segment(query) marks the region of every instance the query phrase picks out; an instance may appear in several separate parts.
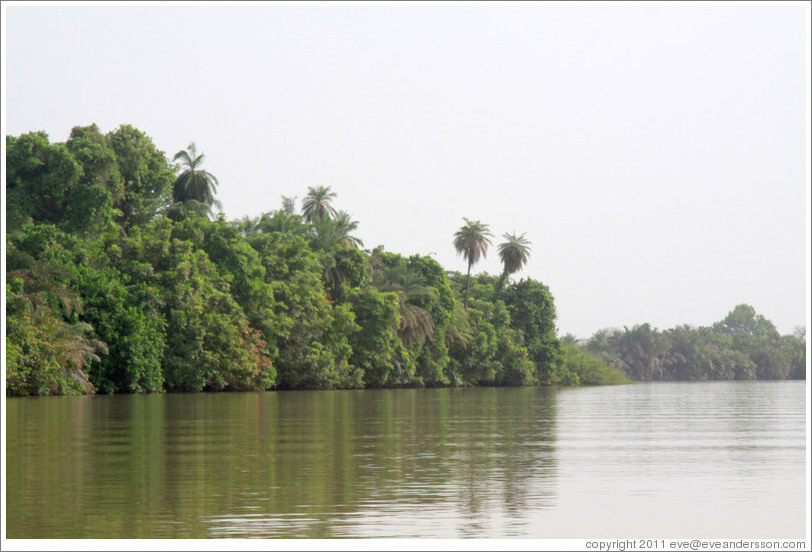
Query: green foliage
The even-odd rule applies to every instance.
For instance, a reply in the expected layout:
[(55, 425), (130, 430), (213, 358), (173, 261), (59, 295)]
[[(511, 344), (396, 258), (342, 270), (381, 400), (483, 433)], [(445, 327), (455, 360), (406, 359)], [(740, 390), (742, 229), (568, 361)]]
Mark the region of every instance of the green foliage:
[(63, 144), (50, 144), (47, 134), (41, 132), (24, 134), (16, 138), (7, 136), (7, 184), (10, 230), (18, 229), (26, 222), (51, 223), (68, 232), (75, 233), (109, 228), (114, 218), (125, 228), (146, 222), (167, 203), (169, 186), (174, 175), (166, 159), (146, 135), (128, 125), (123, 125), (114, 132), (103, 136), (95, 124), (85, 127), (74, 127), (68, 140)]
[(756, 379), (785, 379), (789, 376), (790, 365), (786, 357), (781, 337), (772, 323), (761, 315), (757, 315), (753, 307), (746, 305), (739, 305), (720, 322), (714, 325), (714, 330), (718, 333), (729, 338), (733, 349), (748, 355), (756, 367)]
[(161, 292), (149, 298), (164, 318), (166, 343), (163, 364), (166, 390), (189, 391), (230, 389), (239, 390), (269, 388), (273, 383), (274, 375), (271, 360), (264, 352), (265, 344), (260, 333), (249, 324), (244, 311), (231, 294), (228, 275), (222, 275), (203, 249), (196, 248), (193, 242), (172, 237), (173, 225), (166, 220), (148, 225), (143, 233), (137, 233), (125, 241), (124, 252), (129, 261), (128, 270), (148, 288), (157, 288)]
[(94, 328), (97, 335), (109, 345), (109, 354), (93, 365), (90, 371), (91, 380), (100, 391), (108, 393), (117, 392), (135, 393), (158, 392), (163, 389), (163, 377), (161, 363), (164, 345), (164, 318), (141, 309), (137, 299), (126, 285), (122, 274), (110, 266), (103, 269), (80, 265), (76, 267), (76, 289), (86, 297), (83, 318)]
[(391, 292), (379, 292), (374, 287), (355, 288), (350, 295), (350, 303), (358, 329), (350, 338), (352, 353), (349, 364), (363, 371), (363, 383), (369, 387), (382, 387), (397, 382), (403, 373), (397, 373), (398, 365), (397, 358), (402, 344), (398, 339), (395, 332), (400, 325), (398, 294)]
[(604, 330), (595, 334), (587, 343), (588, 349), (633, 379), (641, 381), (664, 380), (687, 380), (700, 381), (805, 378), (805, 342), (797, 336), (780, 336), (773, 324), (748, 305), (739, 305), (722, 320), (710, 327), (695, 328), (685, 325), (661, 332), (645, 324), (619, 330)]
[(335, 245), (332, 249), (319, 251), (319, 255), (323, 269), (322, 273), (323, 281), (331, 299), (338, 302), (346, 300), (347, 290), (364, 285), (368, 282), (370, 276), (368, 263), (363, 253), (354, 247), (342, 245)]
[[(130, 393), (170, 391), (355, 388), (364, 386), (521, 385), (572, 382), (574, 376), (561, 365), (552, 297), (544, 285), (530, 280), (501, 289), (509, 274), (521, 268), (529, 256), (529, 241), (510, 234), (499, 252), (507, 270), (501, 279), (471, 273), (472, 266), (485, 255), (492, 236), (486, 224), (470, 220), (454, 236), (454, 246), (468, 262), (468, 274), (451, 274), (429, 256), (360, 251), (363, 242), (354, 235), (359, 223), (332, 206), (336, 196), (329, 187), (310, 188), (297, 215), (294, 198), (284, 197), (281, 209), (238, 221), (210, 220), (218, 180), (202, 168), (205, 157), (192, 145), (175, 155), (173, 166), (147, 135), (127, 124), (105, 135), (94, 125), (74, 128), (65, 144), (52, 144), (43, 132), (7, 137), (8, 258), (6, 363), (9, 394)], [(748, 355), (743, 366), (734, 363), (737, 377), (762, 377)], [(797, 362), (798, 344), (784, 339), (781, 353)], [(718, 335), (717, 340), (736, 340), (736, 335)]]
[(173, 161), (179, 162), (180, 173), (175, 180), (172, 186), (173, 203), (168, 213), (174, 220), (181, 220), (191, 215), (212, 216), (212, 207), (221, 208), (220, 202), (215, 199), (216, 189), (219, 184), (216, 177), (201, 167), (205, 159), (205, 154), (197, 152), (196, 144), (192, 141), (186, 150), (178, 151), (173, 158)]
[(413, 383), (430, 386), (445, 385), (452, 382), (448, 372), (450, 359), (445, 337), (445, 331), (455, 307), (455, 300), (447, 275), (440, 265), (432, 257), (415, 255), (406, 259), (400, 255), (387, 252), (378, 247), (371, 255), (369, 261), (372, 271), (372, 282), (379, 290), (397, 293), (401, 324), (397, 331), (403, 345), (402, 359), (410, 366), (401, 370), (401, 381), (405, 382), (405, 374), (413, 374)]
[(7, 196), (10, 230), (17, 228), (26, 222), (49, 223), (71, 232), (80, 232), (90, 229), (97, 220), (110, 212), (112, 197), (104, 189), (92, 184), (93, 178), (83, 178), (85, 170), (65, 144), (50, 144), (47, 134), (43, 132), (23, 134), (17, 138), (7, 136)]
[(591, 385), (601, 385), (629, 383), (629, 379), (620, 371), (607, 365), (601, 358), (591, 353), (574, 342), (562, 343), (563, 362), (559, 381), (572, 385), (582, 384)]
[(14, 237), (12, 243), (15, 253), (24, 253), (49, 270), (59, 281), (59, 285), (82, 297), (81, 309), (65, 309), (65, 314), (93, 329), (95, 337), (107, 344), (108, 354), (93, 362), (87, 371), (90, 380), (101, 392), (153, 392), (161, 390), (162, 380), (160, 364), (163, 344), (162, 319), (151, 313), (142, 312), (140, 298), (131, 294), (125, 276), (112, 266), (119, 259), (107, 257), (119, 250), (117, 245), (111, 244), (109, 236), (91, 239), (78, 240), (51, 227), (40, 225), (26, 228)]
[(334, 218), (338, 213), (331, 204), (337, 195), (332, 191), (330, 187), (318, 186), (320, 187), (308, 187), (308, 193), (302, 203), (302, 213), (306, 221), (312, 223), (324, 219)]
[(249, 243), (258, 252), (266, 271), (265, 279), (273, 288), (277, 314), (274, 326), (279, 355), (275, 359), (278, 373), (277, 386), (284, 389), (356, 387), (361, 385), (363, 373), (349, 365), (350, 349), (348, 339), (357, 329), (350, 306), (331, 303), (322, 284), (322, 266), (316, 253), (312, 251), (304, 237), (292, 234), (258, 232), (249, 236)]
[(107, 352), (104, 344), (92, 338), (89, 325), (81, 323), (69, 323), (61, 319), (49, 306), (43, 292), (39, 291), (21, 276), (12, 276), (6, 287), (6, 391), (9, 396), (28, 395), (59, 395), (89, 393), (94, 391), (84, 370), (92, 360), (98, 360), (100, 354)]
[(130, 125), (123, 125), (107, 135), (110, 146), (115, 154), (123, 186), (123, 192), (114, 205), (120, 213), (118, 221), (124, 229), (128, 229), (133, 226), (140, 226), (152, 219), (158, 212), (167, 208), (171, 202), (171, 189), (175, 177), (173, 169), (162, 151), (158, 150), (149, 136)]
[(522, 345), (520, 333), (510, 327), (510, 314), (502, 301), (494, 303), (472, 298), (468, 309), (464, 311), (467, 318), (467, 338), (463, 341), (454, 341), (450, 349), (454, 379), (466, 385), (528, 385), (533, 382), (534, 366), (528, 355), (527, 349)]
[(503, 272), (496, 285), (496, 290), (501, 291), (509, 275), (521, 270), (528, 260), (530, 255), (530, 248), (531, 242), (524, 237), (524, 234), (518, 236), (515, 233), (511, 234), (505, 233), (503, 236), (506, 241), (498, 245), (498, 253), (504, 267)]
[(505, 288), (501, 295), (510, 314), (511, 327), (520, 332), (531, 360), (535, 366), (535, 376), (540, 383), (549, 384), (555, 381), (555, 375), (561, 362), (561, 346), (557, 337), (555, 324), (556, 314), (553, 297), (546, 285), (528, 278)]
[(806, 343), (804, 339), (797, 335), (783, 336), (783, 345), (789, 368), (789, 373), (788, 378), (793, 379), (802, 380), (806, 379)]
[(489, 238), (493, 237), (487, 224), (463, 218), (465, 224), (455, 233), (453, 243), (457, 253), (462, 255), (467, 262), (468, 267), (466, 281), (466, 289), (464, 303), (464, 308), (468, 309), (469, 285), (472, 266), (477, 263), (480, 259), (486, 257), (488, 246), (492, 243)]
[(202, 249), (217, 268), (220, 275), (228, 281), (230, 295), (239, 304), (252, 327), (259, 330), (265, 343), (264, 353), (273, 357), (276, 353), (274, 325), (274, 300), (272, 286), (265, 281), (265, 269), (256, 250), (240, 234), (236, 228), (220, 220), (213, 222), (201, 217), (193, 217), (172, 225), (171, 238), (190, 241), (196, 249)]

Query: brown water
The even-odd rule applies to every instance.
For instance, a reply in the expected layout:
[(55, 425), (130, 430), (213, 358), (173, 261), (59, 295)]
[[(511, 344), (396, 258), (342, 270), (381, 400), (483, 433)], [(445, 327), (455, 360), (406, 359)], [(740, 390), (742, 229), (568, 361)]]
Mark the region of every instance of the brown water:
[(725, 383), (644, 384), (614, 387), (564, 389), (534, 388), (402, 390), (32, 398), (7, 400), (7, 538), (407, 537), (654, 538), (804, 538), (805, 521), (805, 384), (801, 382), (740, 382)]

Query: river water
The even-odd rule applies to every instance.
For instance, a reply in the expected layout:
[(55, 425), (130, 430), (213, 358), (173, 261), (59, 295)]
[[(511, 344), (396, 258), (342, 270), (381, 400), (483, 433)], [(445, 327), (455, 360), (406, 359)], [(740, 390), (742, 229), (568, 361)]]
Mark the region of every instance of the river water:
[(324, 538), (359, 537), (434, 538), (804, 538), (806, 515), (805, 382), (642, 383), (613, 387), (437, 389), (24, 398), (6, 400), (7, 538), (140, 538), (209, 537)]

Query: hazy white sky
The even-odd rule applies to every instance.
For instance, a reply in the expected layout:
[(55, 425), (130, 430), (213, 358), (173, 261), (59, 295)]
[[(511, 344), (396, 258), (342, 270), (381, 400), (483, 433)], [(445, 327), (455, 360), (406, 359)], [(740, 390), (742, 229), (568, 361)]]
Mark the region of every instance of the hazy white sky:
[(105, 133), (126, 122), (146, 132), (170, 156), (193, 140), (208, 155), (207, 169), (220, 179), (219, 197), (229, 220), (278, 208), (281, 195), (304, 197), (308, 186), (329, 185), (338, 195), (336, 205), (361, 222), (357, 233), (368, 249), (381, 244), (393, 252), (431, 254), (448, 269), (466, 270), (451, 241), (464, 216), (488, 223), (495, 236), (493, 249), (474, 271), (500, 272), (496, 246), (505, 232), (524, 232), (534, 245), (530, 263), (522, 273), (547, 283), (556, 299), (559, 331), (586, 338), (599, 329), (648, 322), (663, 330), (685, 322), (704, 326), (722, 318), (738, 303), (749, 303), (786, 333), (806, 323), (808, 302), (808, 137), (809, 3), (775, 5), (609, 4), (292, 5), (204, 6), (73, 6), (4, 4), (4, 131), (8, 136), (44, 129), (54, 142), (66, 140), (73, 126), (97, 123)]

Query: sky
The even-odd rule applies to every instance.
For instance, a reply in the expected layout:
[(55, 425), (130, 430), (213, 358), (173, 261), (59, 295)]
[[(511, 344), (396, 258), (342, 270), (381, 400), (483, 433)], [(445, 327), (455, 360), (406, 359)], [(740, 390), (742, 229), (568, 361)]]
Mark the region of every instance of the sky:
[(53, 143), (67, 140), (72, 127), (96, 123), (104, 133), (129, 123), (148, 134), (169, 157), (194, 141), (207, 157), (205, 168), (219, 178), (218, 197), (229, 220), (278, 209), (282, 195), (303, 198), (310, 186), (330, 186), (337, 195), (335, 206), (352, 214), (365, 248), (433, 256), (448, 270), (466, 271), (466, 262), (453, 250), (453, 235), (466, 218), (487, 223), (495, 237), (487, 256), (473, 271), (501, 272), (496, 248), (506, 232), (524, 233), (533, 244), (529, 264), (513, 278), (530, 277), (546, 283), (555, 299), (559, 333), (586, 338), (601, 329), (648, 323), (662, 330), (682, 324), (710, 325), (744, 302), (772, 321), (783, 335), (809, 323), (809, 3), (648, 3), (393, 4), (101, 5), (27, 4), (4, 2), (3, 131), (10, 136), (44, 129)]

